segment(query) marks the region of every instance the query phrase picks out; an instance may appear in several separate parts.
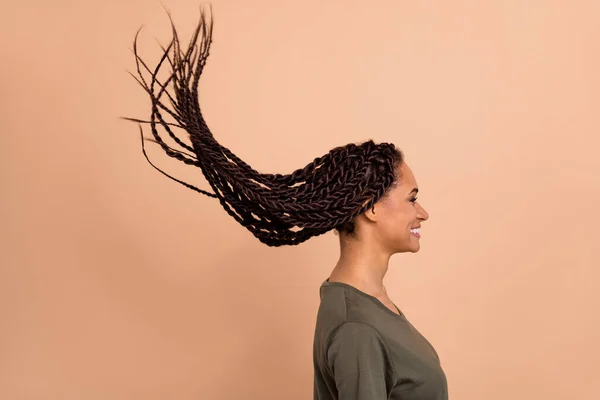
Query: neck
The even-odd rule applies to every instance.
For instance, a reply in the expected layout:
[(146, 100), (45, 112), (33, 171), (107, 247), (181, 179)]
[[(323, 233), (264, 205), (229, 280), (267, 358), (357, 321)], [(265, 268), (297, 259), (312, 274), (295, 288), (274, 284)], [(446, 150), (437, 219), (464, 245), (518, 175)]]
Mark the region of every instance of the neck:
[(381, 296), (386, 294), (385, 288), (383, 284), (384, 277), (388, 270), (389, 260), (391, 256), (381, 249), (375, 243), (371, 243), (364, 241), (351, 240), (340, 238), (340, 246), (341, 250), (339, 259), (329, 278), (330, 281), (337, 281), (349, 284), (364, 292), (376, 297)]

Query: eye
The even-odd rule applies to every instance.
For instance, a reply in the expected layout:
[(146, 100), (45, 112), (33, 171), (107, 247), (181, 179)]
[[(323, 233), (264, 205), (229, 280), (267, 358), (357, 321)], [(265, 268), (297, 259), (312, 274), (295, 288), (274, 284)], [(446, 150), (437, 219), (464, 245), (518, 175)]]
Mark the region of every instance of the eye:
[(417, 201), (417, 197), (415, 197), (410, 200), (413, 204)]

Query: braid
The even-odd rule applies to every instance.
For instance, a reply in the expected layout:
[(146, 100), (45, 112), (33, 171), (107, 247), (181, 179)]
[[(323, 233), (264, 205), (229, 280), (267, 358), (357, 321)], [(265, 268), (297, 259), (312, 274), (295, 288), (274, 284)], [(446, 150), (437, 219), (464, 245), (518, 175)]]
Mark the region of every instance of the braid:
[[(142, 139), (142, 150), (149, 163), (163, 174), (189, 188), (207, 196), (217, 198), (226, 212), (262, 242), (270, 246), (295, 245), (334, 229), (353, 233), (353, 219), (370, 208), (383, 197), (396, 179), (396, 168), (403, 159), (402, 152), (389, 143), (376, 144), (371, 140), (358, 144), (349, 144), (335, 148), (302, 168), (288, 174), (265, 174), (257, 171), (215, 140), (200, 111), (198, 95), (199, 78), (206, 63), (212, 41), (213, 18), (208, 19), (201, 9), (200, 21), (193, 34), (187, 50), (183, 51), (171, 18), (173, 37), (153, 72), (137, 53), (137, 33), (133, 49), (136, 61), (137, 76), (133, 76), (149, 95), (151, 102), (150, 121), (131, 118), (124, 118), (141, 124), (149, 124), (153, 139)], [(159, 145), (167, 155), (186, 164), (199, 167), (213, 192), (203, 190), (174, 178), (158, 168), (149, 160), (144, 148), (144, 140), (150, 140)], [(165, 61), (170, 64), (171, 71), (164, 83), (159, 82), (157, 76)], [(173, 139), (180, 149), (169, 147), (158, 132), (160, 127)], [(174, 129), (184, 130), (191, 143), (187, 144), (176, 135)], [(167, 122), (164, 117), (167, 113), (176, 122)], [(144, 76), (142, 70), (151, 75), (149, 81)]]

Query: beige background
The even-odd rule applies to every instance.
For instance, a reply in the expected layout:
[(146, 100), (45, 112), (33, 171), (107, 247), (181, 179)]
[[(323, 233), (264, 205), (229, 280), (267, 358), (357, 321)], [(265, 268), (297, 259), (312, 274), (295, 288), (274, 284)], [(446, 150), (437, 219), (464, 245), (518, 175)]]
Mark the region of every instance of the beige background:
[[(600, 3), (596, 1), (280, 1), (214, 1), (215, 41), (201, 85), (201, 102), (207, 121), (219, 141), (262, 172), (291, 172), (337, 145), (365, 140), (393, 141), (403, 149), (422, 189), (420, 200), (432, 216), (424, 226), (421, 253), (393, 257), (386, 283), (392, 298), (437, 349), (448, 377), (451, 399), (592, 399), (598, 392), (600, 317), (598, 235), (600, 115)], [(312, 339), (319, 288), (338, 258), (337, 238), (332, 232), (297, 247), (267, 248), (229, 217), (218, 204), (163, 177), (143, 160), (136, 125), (119, 120), (118, 116), (148, 117), (148, 98), (125, 71), (135, 69), (131, 49), (133, 34), (144, 23), (139, 45), (146, 60), (154, 65), (160, 52), (155, 38), (166, 44), (170, 38), (168, 17), (158, 1), (34, 1), (3, 4), (0, 20), (0, 130), (0, 399), (309, 399), (312, 395)], [(189, 0), (165, 1), (186, 41), (198, 20), (198, 2)], [(207, 188), (198, 169), (177, 164), (151, 145), (149, 154), (162, 168), (191, 183)]]

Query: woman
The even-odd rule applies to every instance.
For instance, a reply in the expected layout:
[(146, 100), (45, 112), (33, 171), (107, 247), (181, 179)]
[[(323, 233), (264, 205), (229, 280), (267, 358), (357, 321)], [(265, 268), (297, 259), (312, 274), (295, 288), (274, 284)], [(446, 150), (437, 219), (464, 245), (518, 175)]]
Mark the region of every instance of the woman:
[(437, 353), (429, 343), (410, 323), (404, 314), (396, 307), (387, 294), (383, 282), (390, 258), (394, 254), (402, 252), (418, 252), (421, 222), (428, 220), (428, 214), (416, 201), (417, 187), (414, 176), (407, 164), (398, 156), (395, 183), (373, 207), (360, 215), (352, 222), (340, 227), (341, 256), (330, 277), (321, 286), (321, 303), (318, 312), (314, 343), (314, 398), (319, 400), (348, 399), (405, 399), (416, 400), (448, 398), (446, 377), (441, 367)]
[[(330, 276), (320, 287), (321, 300), (314, 338), (314, 398), (350, 400), (405, 399), (447, 399), (447, 384), (435, 350), (418, 332), (388, 297), (383, 282), (390, 258), (394, 253), (419, 251), (420, 225), (429, 216), (416, 200), (418, 190), (415, 179), (402, 154), (393, 144), (368, 142), (337, 147), (300, 169), (285, 175), (259, 173), (216, 141), (201, 114), (197, 90), (199, 79), (207, 59), (212, 38), (212, 22), (201, 12), (200, 22), (187, 49), (182, 49), (174, 25), (173, 39), (153, 71), (138, 55), (135, 39), (134, 48), (138, 75), (136, 79), (149, 95), (152, 105), (150, 120), (127, 119), (150, 126), (154, 141), (171, 157), (200, 168), (213, 192), (200, 189), (172, 177), (154, 166), (146, 154), (142, 135), (142, 151), (149, 163), (162, 173), (191, 189), (217, 199), (226, 211), (259, 240), (269, 246), (296, 245), (334, 229), (340, 234), (341, 256)], [(164, 83), (157, 79), (158, 74), (163, 64), (170, 64), (171, 71)], [(159, 130), (164, 130), (180, 148), (173, 148), (164, 142)], [(178, 129), (185, 130), (192, 144), (186, 144), (174, 133)]]

